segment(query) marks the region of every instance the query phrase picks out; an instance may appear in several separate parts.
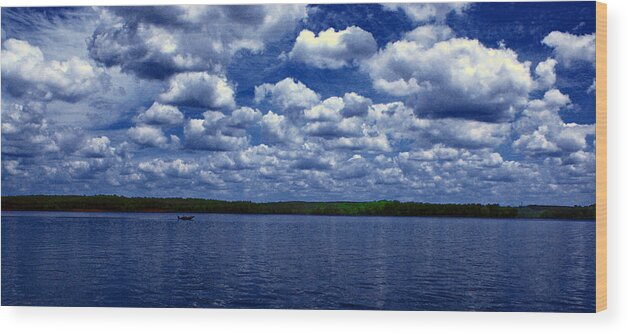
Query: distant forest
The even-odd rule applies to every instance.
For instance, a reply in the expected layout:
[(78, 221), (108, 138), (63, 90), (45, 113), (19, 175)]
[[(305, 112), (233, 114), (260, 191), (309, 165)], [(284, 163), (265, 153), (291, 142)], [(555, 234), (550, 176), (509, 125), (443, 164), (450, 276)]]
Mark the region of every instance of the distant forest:
[(502, 218), (543, 218), (566, 219), (595, 219), (595, 205), (583, 206), (549, 206), (533, 205), (517, 207), (502, 206), (495, 204), (437, 204), (381, 200), (368, 202), (278, 202), (258, 203), (246, 201), (229, 201), (187, 198), (133, 198), (111, 195), (83, 196), (47, 195), (34, 195), (30, 196), (2, 196), (2, 211), (78, 211), (145, 212), (202, 213), (272, 214), (333, 215), (362, 216), (436, 216)]

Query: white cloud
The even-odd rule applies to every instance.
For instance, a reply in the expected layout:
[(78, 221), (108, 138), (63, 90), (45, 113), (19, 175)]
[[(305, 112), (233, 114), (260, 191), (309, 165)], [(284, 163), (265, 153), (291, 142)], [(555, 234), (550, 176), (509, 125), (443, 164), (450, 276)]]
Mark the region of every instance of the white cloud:
[(596, 165), (595, 158), (596, 160), (595, 152), (576, 151), (571, 153), (566, 157), (562, 159), (560, 159), (560, 163), (566, 171), (569, 176), (573, 176), (580, 177), (588, 175), (592, 177), (596, 176), (595, 175)]
[(356, 26), (351, 26), (343, 30), (337, 31), (332, 28), (319, 32), (318, 36), (313, 32), (306, 29), (301, 31), (297, 38), (294, 46), (292, 50), (288, 55), (291, 59), (302, 62), (313, 67), (324, 69), (338, 69), (343, 67), (350, 66), (355, 62), (369, 57), (377, 51), (377, 43), (370, 33)]
[(341, 112), (344, 117), (365, 116), (368, 112), (368, 107), (372, 104), (372, 100), (359, 95), (353, 92), (345, 93), (343, 97), (344, 107)]
[(428, 142), (444, 143), (450, 146), (470, 148), (497, 147), (505, 142), (510, 133), (511, 125), (504, 123), (495, 123), (481, 122), (472, 120), (456, 119), (451, 118), (449, 119), (426, 120), (426, 124), (419, 133), (427, 138)]
[(226, 184), (222, 178), (217, 174), (211, 171), (207, 170), (203, 170), (199, 172), (200, 181), (205, 184), (217, 189), (224, 188), (226, 187)]
[(380, 133), (376, 135), (367, 135), (360, 137), (342, 137), (331, 140), (327, 142), (327, 146), (333, 148), (348, 149), (353, 150), (376, 151), (380, 151), (387, 152), (393, 150), (385, 134)]
[(330, 97), (319, 104), (311, 108), (304, 111), (305, 118), (309, 120), (316, 121), (336, 121), (340, 120), (343, 116), (339, 113), (344, 107), (344, 102), (342, 98), (336, 97)]
[(440, 22), (444, 21), (448, 15), (452, 12), (459, 15), (463, 13), (463, 11), (469, 7), (469, 3), (454, 2), (449, 3), (386, 3), (381, 5), (387, 10), (393, 11), (397, 10), (401, 10), (412, 20), (416, 23), (429, 22), (431, 21)]
[(71, 179), (93, 179), (97, 178), (97, 173), (102, 172), (108, 169), (111, 165), (109, 160), (101, 158), (95, 158), (88, 160), (67, 160), (62, 162), (60, 171), (65, 174)]
[(45, 107), (42, 103), (30, 102), (25, 104), (7, 103), (3, 98), (2, 105), (2, 153), (18, 156), (41, 156), (50, 153), (55, 153), (61, 151), (61, 145), (57, 142), (54, 129), (50, 125), (47, 119), (44, 117)]
[(473, 119), (482, 121), (501, 122), (511, 120), (517, 108), (525, 104), (528, 94), (533, 87), (529, 62), (520, 62), (515, 52), (508, 49), (495, 49), (487, 48), (478, 41), (461, 38), (456, 38), (434, 44), (428, 50), (416, 42), (403, 40), (389, 44), (376, 55), (364, 63), (364, 68), (371, 77), (375, 88), (391, 95), (406, 97), (408, 104), (415, 108), (417, 114), (437, 117), (453, 117)]
[(591, 136), (595, 135), (595, 125), (584, 125), (573, 123), (567, 123), (563, 125), (562, 130), (556, 136), (556, 144), (564, 151), (569, 152), (573, 152), (587, 149), (587, 142), (586, 140), (587, 136)]
[(446, 146), (442, 144), (435, 144), (432, 148), (419, 150), (412, 152), (400, 152), (399, 157), (405, 160), (430, 161), (451, 161), (457, 159), (461, 156), (461, 152), (468, 152), (465, 150), (457, 149)]
[(537, 99), (529, 101), (527, 106), (523, 111), (520, 118), (515, 122), (513, 124), (517, 132), (521, 133), (532, 132), (542, 125), (550, 125), (554, 126), (563, 124), (562, 120), (559, 114), (560, 110), (567, 107), (572, 103), (568, 95), (564, 94), (557, 89), (551, 89), (545, 93), (543, 99)]
[(109, 7), (100, 9), (100, 24), (88, 40), (88, 52), (93, 59), (108, 67), (119, 66), (124, 73), (132, 73), (140, 78), (163, 79), (180, 72), (205, 71), (224, 74), (234, 54), (241, 50), (249, 50), (253, 52), (261, 52), (269, 41), (277, 40), (287, 33), (291, 33), (299, 21), (307, 16), (306, 4), (276, 5), (200, 6), (196, 5), (147, 7)]
[(249, 107), (242, 107), (237, 109), (232, 112), (229, 118), (229, 125), (238, 128), (244, 128), (253, 124), (259, 122), (262, 117), (262, 115), (260, 111), (256, 109), (253, 109)]
[(316, 104), (320, 101), (320, 96), (304, 84), (292, 78), (286, 78), (274, 84), (266, 83), (255, 87), (255, 101), (258, 103), (269, 97), (271, 103), (282, 111), (295, 112), (312, 106)]
[(129, 129), (127, 133), (131, 140), (137, 144), (144, 146), (151, 147), (155, 147), (164, 148), (168, 146), (168, 139), (161, 129), (161, 128), (154, 126), (141, 124), (136, 126)]
[(547, 138), (549, 134), (550, 130), (548, 126), (542, 125), (535, 130), (530, 134), (525, 134), (521, 135), (518, 139), (514, 141), (512, 145), (515, 149), (519, 151), (523, 151), (530, 154), (550, 154), (558, 152), (559, 150), (558, 146)]
[(383, 168), (375, 170), (374, 176), (375, 184), (380, 185), (397, 185), (403, 183), (407, 181), (403, 171), (399, 167), (395, 166), (396, 167), (391, 167)]
[(12, 176), (24, 175), (28, 175), (28, 173), (24, 171), (19, 167), (20, 163), (18, 160), (7, 160), (6, 158), (2, 160), (2, 165), (4, 169), (5, 173), (7, 173)]
[(339, 121), (343, 118), (350, 118), (352, 117), (367, 116), (369, 108), (373, 101), (353, 92), (349, 93), (345, 93), (343, 97), (339, 97), (333, 96), (308, 109), (304, 110), (305, 119), (309, 121)]
[[(235, 121), (232, 117), (216, 111), (208, 111), (203, 114), (204, 119), (190, 119), (186, 124), (184, 128), (185, 142), (186, 147), (194, 149), (213, 151), (232, 151), (240, 149), (248, 145), (249, 139), (245, 127), (250, 124), (246, 119), (242, 117), (241, 113), (237, 113)], [(251, 111), (243, 111), (242, 113), (248, 113)], [(254, 110), (251, 115), (256, 115)], [(253, 121), (253, 119), (248, 120)]]
[(535, 69), (535, 73), (537, 77), (536, 83), (538, 89), (547, 89), (553, 87), (556, 81), (556, 76), (555, 67), (557, 63), (556, 59), (551, 58), (547, 58), (545, 61), (539, 62)]
[(436, 43), (442, 41), (448, 40), (454, 37), (454, 33), (452, 29), (445, 25), (423, 25), (418, 27), (411, 31), (404, 34), (404, 39), (406, 40), (415, 42), (419, 45), (426, 49), (432, 47)]
[(362, 137), (365, 133), (363, 120), (356, 118), (345, 118), (339, 121), (323, 121), (309, 122), (305, 127), (305, 131), (308, 135), (328, 138), (347, 137)]
[(160, 100), (165, 103), (193, 107), (212, 108), (216, 109), (231, 108), (235, 108), (234, 92), (225, 77), (216, 75), (209, 74), (205, 72), (189, 72), (177, 74), (169, 80), (169, 86), (168, 90), (159, 96)]
[(542, 43), (554, 49), (554, 52), (559, 62), (564, 66), (569, 67), (576, 62), (584, 62), (594, 64), (595, 60), (595, 34), (577, 35), (556, 31), (551, 31), (542, 41)]
[(569, 123), (565, 123), (559, 115), (560, 110), (570, 106), (571, 102), (570, 98), (556, 89), (551, 89), (545, 93), (543, 99), (530, 101), (526, 109), (522, 112), (522, 116), (514, 124), (515, 132), (520, 136), (511, 144), (516, 150), (529, 155), (564, 155), (569, 153), (588, 149), (587, 137), (595, 135), (595, 125)]
[(318, 155), (311, 155), (309, 156), (301, 157), (293, 163), (292, 167), (301, 170), (314, 170), (319, 171), (328, 170), (332, 168), (335, 162), (327, 157), (325, 157)]
[(102, 74), (102, 70), (92, 67), (90, 63), (77, 57), (72, 57), (66, 61), (46, 60), (43, 53), (38, 47), (30, 45), (26, 40), (8, 39), (2, 42), (2, 89), (15, 96), (38, 100), (51, 100), (56, 99), (74, 102), (100, 89), (104, 89), (106, 78)]
[(87, 157), (102, 158), (112, 156), (115, 154), (115, 150), (110, 146), (111, 142), (107, 136), (96, 137), (90, 138), (86, 140), (79, 152), (83, 155)]
[(149, 161), (141, 162), (138, 165), (138, 169), (143, 172), (152, 174), (161, 177), (165, 177), (165, 176), (186, 178), (191, 176), (200, 166), (194, 162), (186, 162), (181, 159), (177, 159), (169, 161), (157, 158)]
[(432, 119), (420, 118), (409, 108), (401, 102), (385, 104), (376, 104), (371, 106), (368, 116), (365, 121), (368, 126), (366, 128), (367, 132), (380, 132), (399, 142), (410, 142), (418, 146), (422, 146), (440, 143), (453, 147), (459, 147), (479, 149), (479, 148), (496, 147), (502, 144), (508, 139), (512, 126), (508, 123), (495, 123), (453, 118)]
[(278, 150), (275, 148), (261, 143), (260, 145), (249, 147), (242, 151), (236, 153), (234, 159), (235, 162), (242, 168), (254, 169), (260, 166), (277, 167), (281, 164), (280, 160), (276, 157)]
[[(339, 137), (360, 137), (363, 133), (364, 120), (358, 117), (352, 116), (363, 116), (367, 114), (370, 101), (354, 93), (345, 94), (345, 97), (330, 97), (319, 104), (311, 108), (304, 111), (304, 115), (307, 122), (304, 128), (306, 133), (313, 136), (332, 138)], [(344, 102), (347, 101), (348, 105)]]
[(358, 154), (354, 154), (352, 157), (343, 162), (339, 164), (337, 169), (333, 171), (334, 178), (344, 180), (349, 179), (353, 179), (362, 178), (366, 176), (371, 172), (373, 168), (368, 160)]
[(271, 111), (264, 115), (261, 122), (262, 130), (261, 140), (266, 143), (275, 143), (290, 144), (294, 143), (299, 144), (303, 142), (303, 138), (298, 129), (283, 115), (276, 114)]
[(155, 101), (149, 108), (141, 112), (140, 114), (136, 116), (136, 121), (144, 124), (164, 126), (171, 125), (175, 125), (179, 124), (183, 122), (183, 113), (175, 106), (161, 104)]

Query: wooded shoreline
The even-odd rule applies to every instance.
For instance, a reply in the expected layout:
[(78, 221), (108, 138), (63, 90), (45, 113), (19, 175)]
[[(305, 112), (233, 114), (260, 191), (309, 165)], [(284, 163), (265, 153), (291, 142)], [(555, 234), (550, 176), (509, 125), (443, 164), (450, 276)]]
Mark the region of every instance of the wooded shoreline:
[(297, 201), (260, 203), (245, 201), (228, 201), (192, 198), (145, 198), (110, 195), (82, 196), (62, 195), (31, 195), (27, 196), (2, 196), (2, 211), (70, 211), (93, 212), (173, 212), (206, 213), (263, 214), (335, 215), (358, 216), (430, 216), (492, 218), (534, 218), (595, 220), (595, 205), (583, 206), (559, 206), (533, 205), (514, 207), (495, 204), (442, 204), (390, 201), (386, 200), (366, 202), (303, 202)]

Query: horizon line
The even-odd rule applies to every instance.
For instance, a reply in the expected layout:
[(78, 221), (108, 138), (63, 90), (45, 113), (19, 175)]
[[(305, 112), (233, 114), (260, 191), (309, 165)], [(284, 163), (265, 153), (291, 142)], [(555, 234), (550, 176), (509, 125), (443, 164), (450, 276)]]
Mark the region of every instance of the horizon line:
[(99, 194), (89, 195), (67, 194), (29, 194), (27, 195), (1, 195), (2, 198), (9, 197), (33, 197), (37, 196), (60, 197), (91, 197), (104, 196), (119, 197), (133, 199), (173, 199), (196, 200), (218, 201), (227, 202), (248, 202), (258, 204), (281, 203), (356, 203), (367, 203), (385, 201), (389, 202), (410, 203), (422, 204), (441, 205), (495, 205), (503, 207), (523, 207), (536, 206), (559, 207), (580, 207), (595, 206), (596, 202), (583, 205), (578, 204), (566, 205), (544, 204), (531, 204), (511, 205), (505, 205), (500, 203), (480, 202), (435, 202), (413, 201), (406, 201), (391, 199), (382, 199), (358, 201), (350, 200), (332, 200), (328, 201), (322, 200), (285, 200), (260, 202), (251, 200), (229, 200), (212, 198), (192, 197), (170, 197), (148, 196), (129, 196), (114, 194)]

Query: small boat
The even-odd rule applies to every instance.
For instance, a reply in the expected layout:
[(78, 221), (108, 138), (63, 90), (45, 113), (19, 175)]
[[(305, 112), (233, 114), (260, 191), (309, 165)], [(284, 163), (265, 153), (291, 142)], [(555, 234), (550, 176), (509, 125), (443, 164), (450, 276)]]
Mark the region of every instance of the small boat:
[(178, 220), (186, 220), (188, 221), (193, 220), (194, 216), (177, 216)]

